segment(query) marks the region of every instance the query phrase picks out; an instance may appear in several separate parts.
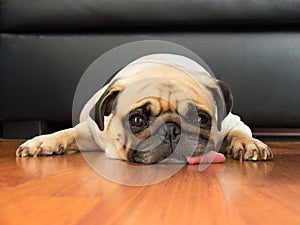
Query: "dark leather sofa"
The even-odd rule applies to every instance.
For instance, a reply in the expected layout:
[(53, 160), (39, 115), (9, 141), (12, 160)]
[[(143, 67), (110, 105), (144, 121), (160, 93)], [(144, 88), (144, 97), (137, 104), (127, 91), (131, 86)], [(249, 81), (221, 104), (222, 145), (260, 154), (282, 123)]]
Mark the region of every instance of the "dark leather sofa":
[(169, 0), (93, 1), (87, 0), (33, 1), (0, 1), (0, 27), (1, 31), (0, 48), (0, 138), (27, 138), (37, 134), (51, 132), (71, 125), (73, 96), (78, 82), (86, 69), (97, 57), (114, 47), (131, 41), (156, 39), (174, 42), (186, 47), (198, 54), (209, 66), (217, 77), (230, 85), (235, 97), (234, 112), (240, 115), (244, 121), (257, 131), (267, 131), (262, 128), (272, 131), (279, 131), (284, 135), (297, 135), (300, 125), (300, 0), (253, 1), (223, 0), (199, 0), (177, 1)]

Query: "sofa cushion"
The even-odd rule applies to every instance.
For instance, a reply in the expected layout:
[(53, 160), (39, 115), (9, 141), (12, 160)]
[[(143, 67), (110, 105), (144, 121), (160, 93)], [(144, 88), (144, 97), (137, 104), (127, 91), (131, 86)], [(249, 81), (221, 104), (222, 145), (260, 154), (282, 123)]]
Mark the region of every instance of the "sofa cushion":
[[(299, 73), (300, 51), (300, 32), (288, 33), (275, 32), (245, 33), (230, 32), (222, 33), (206, 33), (188, 32), (183, 34), (176, 32), (164, 32), (166, 33), (130, 34), (123, 33), (113, 34), (81, 34), (31, 35), (1, 34), (0, 61), (0, 120), (24, 120), (28, 119), (52, 121), (68, 121), (72, 120), (72, 104), (75, 90), (81, 77), (90, 64), (99, 56), (116, 46), (132, 41), (148, 39), (160, 39), (177, 43), (190, 49), (200, 56), (209, 66), (217, 78), (221, 79), (231, 87), (235, 98), (234, 112), (240, 115), (244, 121), (252, 127), (276, 127), (299, 128), (300, 122), (300, 97), (299, 90), (300, 78)], [(91, 96), (98, 90), (88, 86), (86, 91)], [(105, 75), (99, 74), (99, 85), (103, 84), (105, 80), (101, 80)], [(168, 49), (159, 48), (160, 52), (168, 52)], [(73, 117), (79, 119), (79, 110)], [(141, 56), (148, 53), (140, 51)]]

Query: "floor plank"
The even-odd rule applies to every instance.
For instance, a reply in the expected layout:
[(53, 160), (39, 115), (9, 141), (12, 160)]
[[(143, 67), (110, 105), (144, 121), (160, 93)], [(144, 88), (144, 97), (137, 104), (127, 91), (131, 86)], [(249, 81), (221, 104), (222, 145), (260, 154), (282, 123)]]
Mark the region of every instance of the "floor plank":
[(228, 159), (225, 164), (211, 164), (205, 171), (200, 172), (197, 165), (189, 165), (184, 167), (177, 173), (169, 179), (155, 185), (137, 187), (121, 185), (107, 180), (98, 174), (90, 167), (79, 153), (60, 156), (29, 158), (21, 158), (15, 157), (15, 149), (21, 141), (5, 140), (0, 140), (0, 224), (8, 225), (13, 224), (62, 224), (66, 225), (85, 224), (99, 224), (103, 225), (114, 224), (152, 224), (199, 224), (203, 225), (210, 224), (276, 224), (300, 224), (300, 142), (268, 142), (275, 154), (275, 160), (270, 162), (241, 162)]

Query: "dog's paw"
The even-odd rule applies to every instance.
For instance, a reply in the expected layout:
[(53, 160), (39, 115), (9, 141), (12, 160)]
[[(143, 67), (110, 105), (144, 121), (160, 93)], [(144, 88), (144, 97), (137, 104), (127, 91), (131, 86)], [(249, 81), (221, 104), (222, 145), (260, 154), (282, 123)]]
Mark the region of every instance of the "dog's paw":
[(53, 153), (58, 154), (63, 154), (66, 148), (66, 144), (56, 136), (52, 134), (49, 135), (41, 135), (27, 141), (19, 146), (19, 147), (16, 151), (16, 156), (21, 157), (33, 156), (46, 155), (52, 155)]
[(236, 159), (253, 161), (262, 160), (269, 160), (273, 159), (273, 154), (271, 150), (267, 145), (260, 141), (256, 139), (252, 138), (241, 138), (237, 137), (232, 139), (232, 141), (228, 151), (228, 156), (233, 158)]

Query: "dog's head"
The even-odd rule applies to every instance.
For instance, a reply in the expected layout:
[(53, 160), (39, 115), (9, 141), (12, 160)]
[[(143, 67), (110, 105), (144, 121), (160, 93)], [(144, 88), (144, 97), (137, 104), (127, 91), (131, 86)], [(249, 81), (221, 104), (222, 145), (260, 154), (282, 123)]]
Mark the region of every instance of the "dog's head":
[[(206, 74), (202, 73), (188, 74), (179, 68), (169, 65), (157, 63), (150, 63), (129, 75), (121, 75), (112, 80), (108, 85), (95, 107), (95, 120), (100, 130), (106, 134), (112, 143), (107, 151), (114, 152), (110, 155), (120, 155), (122, 159), (133, 162), (149, 164), (157, 163), (163, 161), (168, 162), (168, 158), (173, 162), (186, 162), (186, 157), (198, 155), (203, 153), (210, 139), (213, 124), (216, 122), (217, 128), (221, 129), (220, 122), (232, 108), (232, 96), (230, 91), (225, 84), (210, 77)], [(225, 111), (221, 113), (220, 105), (224, 98), (225, 102)], [(212, 105), (210, 99), (214, 99)], [(218, 121), (216, 121), (216, 114)]]

